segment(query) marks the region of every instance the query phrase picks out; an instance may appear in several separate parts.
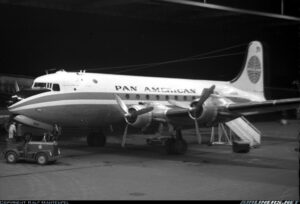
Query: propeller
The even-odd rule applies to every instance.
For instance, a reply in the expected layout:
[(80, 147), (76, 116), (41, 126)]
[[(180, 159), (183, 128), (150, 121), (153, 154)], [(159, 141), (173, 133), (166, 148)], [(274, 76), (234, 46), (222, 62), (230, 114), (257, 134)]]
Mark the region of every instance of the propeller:
[(117, 94), (114, 94), (116, 99), (117, 103), (121, 109), (124, 115), (124, 117), (126, 121), (126, 126), (123, 134), (122, 141), (122, 147), (125, 147), (126, 140), (127, 134), (128, 129), (129, 121), (135, 120), (138, 116), (149, 112), (153, 110), (155, 108), (151, 107), (146, 107), (139, 110), (135, 110), (133, 109), (129, 110), (127, 106)]
[(203, 109), (203, 105), (206, 100), (213, 94), (215, 87), (215, 85), (213, 85), (209, 88), (204, 88), (203, 90), (200, 98), (194, 107), (189, 106), (185, 104), (176, 101), (170, 100), (168, 101), (169, 103), (180, 108), (187, 109), (191, 112), (195, 113), (194, 114), (193, 117), (195, 125), (196, 134), (199, 145), (202, 141), (202, 137), (199, 130), (199, 126), (197, 120), (197, 116), (200, 116), (202, 113)]
[(15, 81), (15, 90), (13, 91), (18, 92), (20, 91), (20, 89), (17, 81)]
[(202, 113), (203, 109), (203, 105), (204, 103), (210, 96), (214, 91), (215, 87), (215, 85), (213, 85), (209, 88), (204, 88), (202, 92), (201, 96), (195, 107), (195, 116), (197, 116), (197, 115)]
[(202, 92), (201, 96), (195, 107), (194, 113), (195, 115), (194, 119), (196, 132), (197, 139), (199, 144), (203, 143), (202, 142), (202, 137), (200, 133), (198, 124), (197, 119), (197, 115), (201, 115), (203, 110), (203, 105), (205, 101), (209, 98), (211, 94), (213, 94), (215, 87), (215, 85), (213, 85), (209, 88), (204, 88)]
[(20, 90), (19, 86), (17, 81), (15, 79), (14, 84), (14, 85), (12, 93), (10, 94), (10, 98), (6, 101), (6, 105), (8, 106), (19, 100), (20, 100), (19, 96), (17, 95)]

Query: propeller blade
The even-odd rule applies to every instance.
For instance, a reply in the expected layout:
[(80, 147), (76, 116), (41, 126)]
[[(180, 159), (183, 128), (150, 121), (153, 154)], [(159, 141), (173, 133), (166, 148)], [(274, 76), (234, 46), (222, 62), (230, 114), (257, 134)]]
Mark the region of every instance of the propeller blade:
[(177, 101), (172, 100), (168, 100), (168, 101), (170, 104), (183, 109), (190, 109), (191, 108), (188, 104), (184, 104)]
[(126, 140), (128, 128), (128, 124), (127, 123), (123, 134), (122, 142), (121, 146), (124, 147), (125, 147)]
[(208, 88), (203, 89), (200, 99), (196, 105), (195, 111), (197, 112), (195, 113), (199, 113), (202, 110), (204, 102), (208, 99), (213, 92), (215, 88), (215, 85), (212, 85), (211, 87), (207, 89)]
[(118, 104), (121, 108), (124, 114), (129, 114), (128, 109), (128, 108), (124, 102), (122, 100), (117, 94), (114, 94), (117, 102)]
[(211, 87), (207, 89), (208, 88), (203, 89), (200, 99), (197, 104), (197, 106), (200, 105), (202, 106), (204, 102), (208, 99), (213, 92), (215, 88), (215, 85), (212, 85)]
[(19, 92), (20, 90), (19, 86), (17, 81), (15, 81), (15, 92)]
[(195, 126), (196, 134), (198, 142), (198, 144), (201, 144), (202, 142), (202, 137), (200, 133), (199, 128), (197, 121), (197, 119), (193, 120), (195, 121)]

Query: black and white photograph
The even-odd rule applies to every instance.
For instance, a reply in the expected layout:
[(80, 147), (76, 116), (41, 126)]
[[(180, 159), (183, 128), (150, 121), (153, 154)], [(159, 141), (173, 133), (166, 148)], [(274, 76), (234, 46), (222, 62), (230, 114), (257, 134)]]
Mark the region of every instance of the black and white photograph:
[(212, 201), (238, 201), (242, 203), (297, 204), (299, 197), (300, 96), (300, 2), (295, 0), (71, 0), (0, 0), (0, 199), (1, 203), (33, 201), (37, 204), (50, 203), (67, 203), (71, 201), (133, 200)]

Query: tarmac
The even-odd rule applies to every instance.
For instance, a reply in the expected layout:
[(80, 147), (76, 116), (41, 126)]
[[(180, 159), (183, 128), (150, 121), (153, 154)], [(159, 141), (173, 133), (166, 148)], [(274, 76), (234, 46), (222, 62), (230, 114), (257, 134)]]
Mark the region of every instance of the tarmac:
[[(42, 166), (32, 162), (21, 161), (15, 164), (7, 164), (3, 157), (0, 160), (0, 200), (299, 200), (299, 152), (294, 150), (300, 146), (297, 137), (300, 130), (300, 121), (292, 120), (286, 125), (282, 125), (279, 121), (253, 123), (263, 133), (261, 146), (251, 149), (249, 153), (242, 154), (234, 153), (230, 145), (217, 145), (197, 144), (194, 130), (183, 131), (183, 135), (188, 142), (189, 146), (188, 152), (184, 155), (168, 155), (162, 146), (151, 146), (146, 144), (143, 135), (132, 135), (128, 138), (126, 148), (121, 148), (121, 138), (108, 138), (108, 144), (105, 148), (93, 147), (88, 147), (82, 137), (67, 140), (63, 140), (59, 142), (62, 153), (62, 157), (54, 164)], [(209, 140), (210, 129), (201, 129), (201, 134)], [(6, 144), (0, 142), (0, 150), (2, 151)]]

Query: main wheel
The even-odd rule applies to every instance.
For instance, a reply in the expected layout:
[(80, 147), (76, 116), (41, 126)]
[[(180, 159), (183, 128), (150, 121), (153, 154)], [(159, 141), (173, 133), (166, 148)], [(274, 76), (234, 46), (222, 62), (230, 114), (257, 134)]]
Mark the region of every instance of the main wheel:
[(87, 137), (87, 142), (88, 146), (92, 146), (92, 147), (94, 146), (101, 147), (105, 146), (106, 142), (106, 136), (101, 132), (97, 133), (94, 132), (90, 133)]
[(16, 162), (18, 158), (16, 153), (12, 151), (9, 152), (5, 154), (7, 155), (5, 156), (7, 163), (16, 163)]
[(187, 150), (187, 144), (185, 140), (181, 139), (177, 139), (171, 138), (173, 139), (168, 139), (165, 144), (166, 150), (167, 153), (170, 154), (185, 154)]
[(41, 165), (44, 165), (48, 163), (48, 156), (44, 153), (38, 153), (38, 155), (36, 157), (36, 162)]

